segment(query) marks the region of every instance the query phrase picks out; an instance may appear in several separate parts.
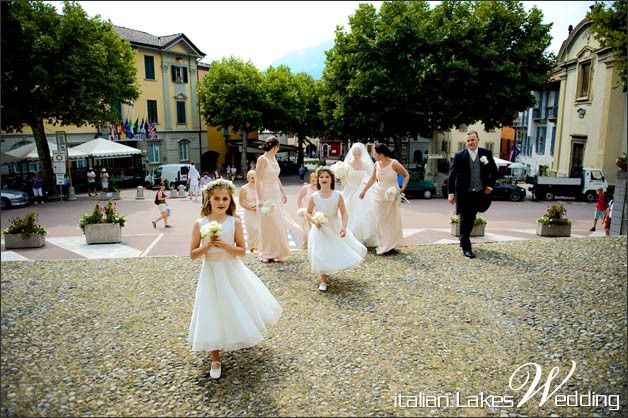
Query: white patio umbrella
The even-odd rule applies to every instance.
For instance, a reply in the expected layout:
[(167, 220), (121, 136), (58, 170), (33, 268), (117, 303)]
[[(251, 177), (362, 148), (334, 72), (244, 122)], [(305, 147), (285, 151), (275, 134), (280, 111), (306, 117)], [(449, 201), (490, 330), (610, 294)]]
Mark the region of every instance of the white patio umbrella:
[(507, 166), (510, 164), (511, 164), (511, 162), (506, 160), (495, 157), (493, 158), (495, 162), (495, 163), (498, 167)]
[[(5, 153), (4, 154), (18, 160), (16, 161), (27, 160), (39, 160), (39, 156), (35, 142), (31, 143)], [(87, 155), (83, 152), (69, 148), (68, 151), (68, 158), (73, 159), (83, 158)], [(58, 149), (56, 143), (48, 142), (49, 147), (50, 151), (50, 157), (52, 157), (52, 153)]]

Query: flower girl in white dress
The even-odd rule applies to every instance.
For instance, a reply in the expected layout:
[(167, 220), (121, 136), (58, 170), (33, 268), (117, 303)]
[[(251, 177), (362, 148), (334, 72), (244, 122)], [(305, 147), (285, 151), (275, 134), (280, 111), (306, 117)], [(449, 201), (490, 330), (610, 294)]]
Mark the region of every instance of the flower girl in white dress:
[(231, 181), (219, 179), (210, 183), (205, 190), (205, 199), (201, 212), (202, 217), (194, 222), (189, 256), (194, 259), (204, 257), (198, 282), (188, 338), (194, 352), (201, 351), (211, 351), (212, 361), (210, 376), (216, 380), (221, 376), (221, 368), (219, 350), (230, 351), (252, 346), (262, 341), (267, 331), (267, 327), (276, 323), (283, 309), (262, 282), (238, 257), (246, 254), (243, 229), (240, 219), (235, 217), (236, 207), (233, 198), (236, 189)]
[(316, 172), (318, 177), (318, 191), (313, 194), (308, 206), (306, 215), (312, 224), (308, 237), (308, 255), (312, 272), (319, 273), (321, 282), (319, 286), (319, 291), (327, 291), (327, 274), (339, 272), (360, 265), (367, 252), (367, 248), (358, 241), (347, 227), (348, 217), (343, 198), (340, 192), (334, 190), (335, 182), (334, 175), (329, 167), (319, 167)]

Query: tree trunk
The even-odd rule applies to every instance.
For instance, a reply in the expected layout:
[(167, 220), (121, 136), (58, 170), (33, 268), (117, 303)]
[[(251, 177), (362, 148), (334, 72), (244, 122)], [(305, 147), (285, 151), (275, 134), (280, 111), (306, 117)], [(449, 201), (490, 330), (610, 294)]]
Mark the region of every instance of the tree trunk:
[(304, 135), (297, 133), (298, 144), (297, 165), (299, 168), (304, 162), (303, 145), (303, 141)]
[(401, 163), (402, 161), (402, 146), (401, 137), (398, 135), (394, 135), (394, 158)]
[(241, 164), (240, 173), (245, 177), (248, 170), (247, 152), (248, 148), (248, 131), (241, 129), (242, 141)]
[(59, 198), (58, 190), (55, 179), (52, 166), (52, 160), (50, 156), (50, 150), (44, 128), (43, 118), (36, 116), (29, 124), (31, 127), (35, 141), (40, 162), (43, 181), (42, 189), (49, 199), (55, 200)]

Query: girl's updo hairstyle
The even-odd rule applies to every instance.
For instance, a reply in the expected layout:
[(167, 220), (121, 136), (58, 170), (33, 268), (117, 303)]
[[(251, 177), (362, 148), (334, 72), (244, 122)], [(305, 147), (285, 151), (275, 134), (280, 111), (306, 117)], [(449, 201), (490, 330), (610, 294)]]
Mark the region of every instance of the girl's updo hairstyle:
[(274, 147), (279, 145), (279, 141), (277, 137), (273, 136), (267, 138), (262, 147), (264, 151), (269, 151)]
[[(335, 191), (335, 176), (333, 172), (329, 166), (319, 166), (316, 170), (316, 174), (317, 178), (319, 178), (321, 173), (324, 172), (328, 172), (331, 177), (331, 189)], [(317, 180), (317, 187), (319, 191), (321, 189), (320, 182), (321, 181)]]
[(387, 145), (383, 143), (378, 143), (374, 146), (374, 150), (379, 154), (381, 154), (387, 157), (392, 158), (393, 156), (393, 152), (389, 149)]

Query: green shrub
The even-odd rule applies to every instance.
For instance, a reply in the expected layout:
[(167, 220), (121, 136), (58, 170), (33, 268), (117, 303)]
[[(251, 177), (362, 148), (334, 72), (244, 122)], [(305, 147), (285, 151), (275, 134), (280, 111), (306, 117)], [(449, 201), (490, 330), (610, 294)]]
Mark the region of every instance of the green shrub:
[[(474, 226), (486, 225), (487, 224), (487, 220), (485, 218), (478, 216), (477, 216), (474, 222)], [(450, 219), (450, 223), (455, 224), (459, 223), (459, 216), (455, 215), (457, 216), (451, 216)]]
[(97, 203), (91, 213), (86, 213), (80, 218), (78, 226), (84, 233), (85, 225), (107, 223), (118, 223), (123, 228), (125, 224), (125, 217), (117, 212), (115, 205), (112, 200), (109, 200), (105, 206), (101, 206)]
[(37, 224), (37, 220), (38, 216), (36, 212), (29, 212), (23, 217), (17, 217), (10, 220), (10, 225), (2, 232), (5, 234), (21, 234), (24, 239), (29, 238), (31, 234), (47, 234), (47, 231), (41, 225)]

